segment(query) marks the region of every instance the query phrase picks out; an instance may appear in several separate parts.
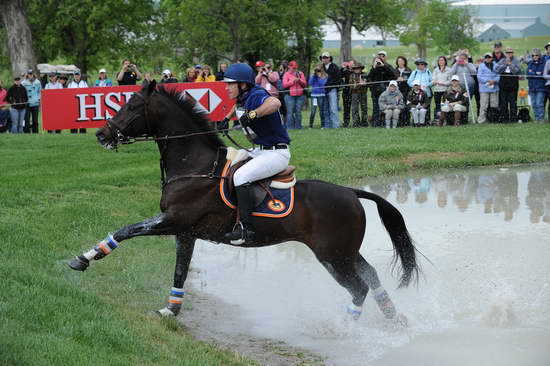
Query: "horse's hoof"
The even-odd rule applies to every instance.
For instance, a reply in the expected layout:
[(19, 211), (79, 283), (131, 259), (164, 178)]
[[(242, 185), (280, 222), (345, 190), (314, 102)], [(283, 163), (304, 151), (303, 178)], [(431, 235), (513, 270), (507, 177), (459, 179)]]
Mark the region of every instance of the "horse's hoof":
[(159, 310), (150, 311), (150, 314), (155, 316), (158, 317), (174, 317), (178, 314), (176, 314), (171, 310), (165, 307)]
[(85, 271), (89, 266), (89, 260), (86, 258), (82, 256), (78, 256), (76, 257), (70, 261), (69, 266), (71, 269), (79, 271)]

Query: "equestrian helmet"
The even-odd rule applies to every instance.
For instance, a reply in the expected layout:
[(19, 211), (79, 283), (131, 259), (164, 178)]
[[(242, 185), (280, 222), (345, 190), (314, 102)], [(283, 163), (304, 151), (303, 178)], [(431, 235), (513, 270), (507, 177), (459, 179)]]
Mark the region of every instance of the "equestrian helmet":
[(224, 75), (224, 82), (232, 83), (233, 82), (241, 82), (246, 83), (251, 85), (255, 85), (255, 73), (253, 69), (247, 64), (243, 63), (236, 63), (230, 65), (226, 71)]

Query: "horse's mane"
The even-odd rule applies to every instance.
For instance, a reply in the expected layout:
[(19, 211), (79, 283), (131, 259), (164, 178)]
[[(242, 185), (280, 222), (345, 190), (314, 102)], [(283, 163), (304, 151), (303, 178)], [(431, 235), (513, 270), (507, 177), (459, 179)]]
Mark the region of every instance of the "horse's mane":
[(212, 131), (212, 133), (203, 135), (203, 136), (213, 147), (217, 148), (225, 145), (219, 136), (219, 134), (214, 132), (215, 130), (213, 123), (208, 120), (205, 113), (198, 112), (194, 102), (186, 98), (183, 98), (180, 92), (175, 89), (168, 90), (161, 85), (158, 88), (158, 93), (172, 101), (177, 106), (185, 113), (185, 115), (190, 117), (194, 127), (194, 131), (190, 131), (190, 133), (197, 132), (205, 132)]

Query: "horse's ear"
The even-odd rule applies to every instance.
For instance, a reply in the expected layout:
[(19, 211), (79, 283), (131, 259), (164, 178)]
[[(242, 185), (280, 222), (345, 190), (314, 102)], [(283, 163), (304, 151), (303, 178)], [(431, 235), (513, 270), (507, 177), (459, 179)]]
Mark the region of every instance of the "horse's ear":
[(147, 83), (144, 87), (144, 88), (146, 92), (146, 96), (150, 96), (156, 89), (157, 86), (156, 81), (157, 80), (152, 80), (151, 82)]

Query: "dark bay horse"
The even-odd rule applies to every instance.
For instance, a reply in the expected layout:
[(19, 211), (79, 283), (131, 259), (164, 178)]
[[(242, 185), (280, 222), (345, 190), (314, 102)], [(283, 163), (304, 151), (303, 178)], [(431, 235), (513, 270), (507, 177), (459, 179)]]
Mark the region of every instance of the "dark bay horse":
[[(196, 110), (191, 102), (183, 100), (178, 93), (165, 90), (153, 81), (132, 97), (108, 123), (96, 133), (99, 143), (106, 148), (113, 148), (125, 140), (147, 136), (155, 138), (161, 155), (161, 165), (166, 177), (160, 204), (161, 213), (154, 217), (122, 228), (92, 249), (71, 261), (70, 267), (84, 272), (91, 260), (101, 259), (115, 249), (121, 241), (137, 236), (154, 235), (175, 235), (177, 245), (175, 274), (169, 304), (158, 312), (162, 315), (178, 315), (184, 286), (196, 239), (221, 243), (236, 221), (236, 211), (225, 205), (218, 193), (220, 172), (226, 161), (226, 148), (210, 122)], [(400, 287), (408, 285), (418, 274), (419, 269), (416, 260), (416, 251), (400, 212), (386, 200), (372, 193), (316, 180), (299, 180), (295, 186), (295, 204), (291, 214), (283, 218), (253, 217), (256, 234), (253, 242), (244, 247), (261, 247), (291, 241), (298, 241), (308, 246), (319, 261), (342, 287), (351, 294), (353, 303), (347, 311), (357, 319), (370, 287), (381, 310), (387, 318), (397, 318), (395, 309), (387, 293), (380, 284), (376, 271), (359, 253), (366, 227), (366, 216), (359, 198), (371, 200), (377, 204), (378, 212), (393, 244), (395, 254), (394, 265), (399, 258), (401, 265)]]

